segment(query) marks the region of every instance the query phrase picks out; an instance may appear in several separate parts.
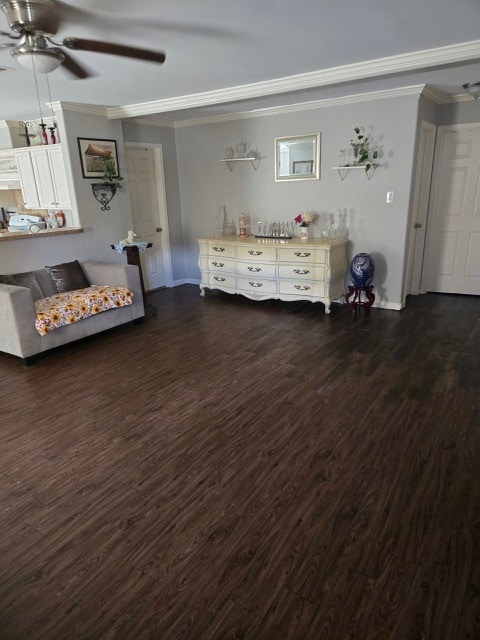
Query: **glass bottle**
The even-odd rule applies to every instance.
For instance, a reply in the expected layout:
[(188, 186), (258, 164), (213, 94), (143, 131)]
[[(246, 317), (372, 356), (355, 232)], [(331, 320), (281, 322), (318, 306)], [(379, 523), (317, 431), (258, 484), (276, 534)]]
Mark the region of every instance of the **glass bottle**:
[(224, 236), (225, 232), (226, 214), (226, 205), (219, 205), (218, 211), (215, 222), (214, 235), (215, 237), (219, 237)]
[(349, 233), (347, 226), (347, 208), (342, 208), (344, 209), (339, 209), (338, 214), (338, 223), (335, 234), (335, 237), (339, 239), (348, 239)]

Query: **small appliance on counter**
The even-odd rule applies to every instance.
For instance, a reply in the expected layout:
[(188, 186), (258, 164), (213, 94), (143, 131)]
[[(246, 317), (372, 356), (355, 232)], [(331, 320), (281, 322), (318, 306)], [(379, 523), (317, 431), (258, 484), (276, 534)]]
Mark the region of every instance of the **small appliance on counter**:
[(27, 231), (34, 233), (47, 228), (47, 225), (41, 216), (26, 214), (15, 214), (10, 216), (8, 228), (10, 232)]

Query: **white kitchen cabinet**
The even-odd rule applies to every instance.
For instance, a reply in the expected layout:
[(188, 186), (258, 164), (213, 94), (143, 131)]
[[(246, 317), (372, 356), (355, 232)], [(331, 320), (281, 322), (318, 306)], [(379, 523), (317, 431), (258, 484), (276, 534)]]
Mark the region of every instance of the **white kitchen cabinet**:
[(20, 183), (25, 208), (30, 209), (36, 209), (40, 208), (40, 203), (37, 188), (37, 183), (34, 172), (32, 162), (32, 158), (29, 149), (15, 150), (15, 153)]
[(47, 209), (70, 209), (71, 205), (62, 153), (61, 145), (48, 145), (19, 150), (15, 150), (21, 186), (24, 197), (26, 208)]

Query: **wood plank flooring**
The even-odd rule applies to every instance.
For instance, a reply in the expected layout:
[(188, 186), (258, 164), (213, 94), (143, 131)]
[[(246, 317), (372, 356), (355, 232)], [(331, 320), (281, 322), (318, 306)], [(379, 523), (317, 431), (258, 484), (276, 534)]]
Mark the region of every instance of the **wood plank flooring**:
[(403, 313), (373, 309), (369, 318), (349, 316), (345, 307), (334, 306), (331, 316), (324, 315), (322, 304), (261, 302), (209, 291), (203, 300), (196, 287), (187, 285), (150, 294), (159, 312), (139, 326), (126, 326), (44, 355), (33, 367), (24, 367), (19, 359), (0, 353), (1, 399), (0, 494), (0, 640), (479, 640), (480, 627), (480, 298), (433, 295), (410, 298)]

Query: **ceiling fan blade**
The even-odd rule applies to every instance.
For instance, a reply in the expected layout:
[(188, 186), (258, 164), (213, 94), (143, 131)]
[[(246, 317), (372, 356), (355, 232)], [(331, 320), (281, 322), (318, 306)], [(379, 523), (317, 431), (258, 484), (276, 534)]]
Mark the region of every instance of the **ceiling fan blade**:
[(71, 37), (73, 38), (67, 38), (63, 41), (63, 45), (70, 49), (90, 51), (115, 55), (144, 60), (162, 64), (166, 58), (165, 52), (158, 52), (146, 49), (93, 40)]
[(63, 67), (72, 74), (79, 79), (85, 79), (91, 77), (94, 75), (89, 72), (72, 57), (67, 52), (62, 52), (65, 57), (62, 63)]

